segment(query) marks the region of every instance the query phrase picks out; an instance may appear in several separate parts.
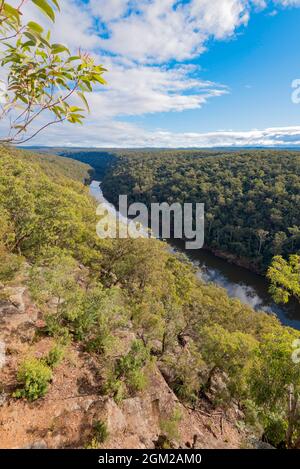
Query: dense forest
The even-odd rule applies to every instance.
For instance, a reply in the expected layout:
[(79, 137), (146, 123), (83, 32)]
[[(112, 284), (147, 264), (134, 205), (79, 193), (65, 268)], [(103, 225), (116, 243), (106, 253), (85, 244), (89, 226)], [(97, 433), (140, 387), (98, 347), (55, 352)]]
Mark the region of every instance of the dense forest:
[(259, 272), (265, 272), (274, 256), (279, 255), (287, 256), (300, 252), (300, 152), (267, 150), (229, 152), (177, 151), (144, 152), (122, 152), (106, 174), (102, 187), (107, 198), (114, 203), (118, 203), (118, 194), (128, 194), (130, 202), (137, 201), (147, 203), (156, 202), (205, 203), (205, 242), (207, 247), (217, 253), (232, 255), (236, 261)]
[[(18, 356), (19, 366), (17, 375), (10, 378), (11, 399), (37, 400), (46, 395), (56, 372), (55, 368), (69, 344), (77, 344), (93, 358), (99, 370), (102, 396), (112, 396), (118, 404), (128, 396), (142, 395), (151, 376), (151, 367), (156, 365), (180, 401), (192, 409), (200, 409), (204, 399), (225, 409), (234, 401), (242, 413), (243, 423), (253, 432), (276, 446), (300, 447), (300, 409), (297, 401), (300, 388), (300, 367), (291, 359), (294, 341), (299, 338), (299, 332), (282, 326), (275, 317), (255, 311), (237, 300), (229, 298), (223, 289), (200, 282), (188, 260), (170, 253), (165, 243), (152, 239), (100, 240), (96, 234), (96, 204), (83, 184), (92, 169), (88, 166), (57, 157), (36, 155), (2, 148), (0, 156), (0, 268), (1, 296), (5, 298), (5, 288), (15, 282), (24, 282), (43, 314), (43, 323), (34, 341), (40, 340), (41, 335), (52, 338), (53, 348), (45, 358)], [(289, 228), (297, 225), (299, 190), (297, 183), (297, 156), (290, 153), (282, 156), (257, 154), (255, 158), (246, 156), (201, 158), (181, 156), (176, 160), (169, 155), (122, 158), (122, 165), (115, 166), (106, 180), (106, 190), (110, 189), (112, 199), (120, 192), (133, 192), (133, 196), (185, 200), (191, 192), (195, 201), (205, 191), (210, 197), (208, 206), (213, 217), (209, 240), (216, 242), (219, 224), (234, 192), (240, 198), (232, 219), (227, 213), (227, 221), (243, 227), (245, 239), (249, 236), (248, 252), (241, 240), (235, 238), (236, 230), (225, 240), (229, 247), (239, 242), (250, 259), (260, 249), (248, 220), (273, 234), (275, 224), (285, 233), (283, 218)], [(274, 238), (261, 246), (261, 259), (267, 259), (274, 244)], [(131, 341), (126, 352), (120, 345), (120, 331), (127, 331)], [(265, 204), (259, 209), (266, 210), (266, 219), (254, 207), (268, 196), (272, 201), (272, 208)], [(288, 233), (289, 241), (284, 243), (286, 250), (291, 249), (292, 233)], [(220, 210), (221, 192), (226, 202)], [(294, 215), (288, 212), (293, 200)], [(283, 163), (285, 167), (284, 176), (279, 175)], [(216, 377), (222, 385), (215, 389)], [(105, 436), (104, 422), (100, 433)], [(295, 235), (293, 249), (298, 246)], [(258, 182), (258, 172), (262, 182)]]

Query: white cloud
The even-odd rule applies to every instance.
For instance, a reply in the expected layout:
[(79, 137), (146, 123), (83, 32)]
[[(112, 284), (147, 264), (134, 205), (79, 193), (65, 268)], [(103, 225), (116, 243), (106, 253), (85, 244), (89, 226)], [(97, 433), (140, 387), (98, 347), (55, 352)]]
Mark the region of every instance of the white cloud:
[[(220, 40), (232, 37), (239, 27), (247, 25), (253, 8), (300, 6), (300, 0), (190, 0), (185, 2), (176, 0), (89, 0), (88, 4), (76, 0), (62, 0), (62, 12), (57, 15), (56, 24), (51, 29), (51, 23), (30, 4), (26, 6), (25, 19), (36, 19), (53, 31), (53, 41), (66, 43), (74, 52), (80, 47), (94, 53), (100, 63), (104, 62), (109, 71), (106, 77), (109, 83), (107, 88), (96, 91), (89, 96), (92, 112), (90, 117), (81, 129), (66, 125), (52, 128), (37, 138), (33, 143), (66, 145), (73, 144), (87, 146), (194, 146), (237, 145), (265, 145), (282, 144), (288, 140), (300, 142), (299, 129), (268, 129), (263, 131), (196, 133), (175, 133), (158, 130), (150, 132), (133, 125), (116, 120), (118, 116), (140, 115), (158, 112), (175, 112), (200, 108), (212, 97), (221, 96), (230, 91), (225, 86), (200, 79), (201, 69), (181, 63), (201, 54), (206, 48), (208, 39)], [(171, 59), (174, 65), (167, 65)]]
[(100, 123), (96, 123), (90, 119), (82, 128), (77, 127), (75, 132), (71, 125), (59, 125), (54, 128), (49, 128), (46, 134), (42, 134), (31, 143), (36, 145), (86, 147), (118, 147), (122, 148), (157, 147), (175, 148), (180, 147), (190, 148), (195, 147), (202, 148), (221, 147), (268, 146), (278, 146), (282, 145), (289, 146), (300, 146), (300, 126), (291, 127), (271, 128), (260, 130), (255, 129), (247, 131), (221, 131), (201, 133), (202, 132), (175, 132), (160, 130), (148, 131), (135, 125), (124, 122), (104, 118)]
[(110, 71), (108, 87), (101, 92), (93, 93), (90, 97), (92, 111), (95, 118), (103, 116), (132, 115), (139, 115), (158, 112), (180, 111), (199, 108), (210, 98), (228, 93), (227, 87), (207, 81), (203, 81), (193, 76), (197, 68), (192, 66), (179, 66), (171, 68), (152, 66), (146, 66), (126, 67), (113, 61), (108, 61), (107, 66)]
[[(109, 33), (109, 37), (101, 40), (101, 47), (115, 54), (123, 55), (139, 62), (162, 63), (172, 59), (179, 60), (184, 60), (194, 57), (205, 50), (205, 43), (210, 36), (220, 40), (231, 36), (237, 27), (248, 23), (250, 6), (253, 2), (242, 0), (219, 0), (215, 2), (208, 0), (191, 0), (186, 3), (169, 0), (151, 0), (138, 2), (136, 8), (127, 11), (126, 17), (122, 16), (126, 10), (126, 5), (118, 19), (115, 15), (112, 22), (108, 22), (107, 26)], [(102, 13), (99, 5), (99, 16), (104, 21), (107, 16), (106, 12)]]
[(274, 3), (277, 4), (281, 5), (285, 7), (291, 6), (295, 7), (296, 6), (300, 6), (300, 0), (274, 0)]
[(125, 0), (90, 0), (90, 7), (93, 14), (94, 15), (101, 18), (104, 22), (108, 22), (119, 18), (125, 13), (129, 5), (129, 1)]
[[(99, 37), (95, 28), (94, 20), (88, 8), (75, 0), (65, 0), (58, 2), (60, 3), (61, 11), (56, 13), (56, 20), (54, 24), (32, 4), (27, 4), (23, 11), (23, 20), (24, 22), (32, 20), (39, 23), (47, 30), (51, 30), (52, 38), (55, 42), (61, 42), (68, 45), (71, 50), (75, 51), (79, 48), (90, 50), (96, 49), (99, 44)], [(20, 0), (14, 0), (10, 3), (20, 4)]]

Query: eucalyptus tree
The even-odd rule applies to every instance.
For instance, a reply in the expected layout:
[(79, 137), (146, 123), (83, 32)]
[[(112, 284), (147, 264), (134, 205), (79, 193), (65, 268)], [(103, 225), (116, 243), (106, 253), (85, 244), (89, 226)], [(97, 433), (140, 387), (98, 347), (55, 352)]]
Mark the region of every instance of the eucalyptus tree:
[(0, 137), (0, 143), (8, 143), (19, 144), (27, 142), (49, 126), (66, 121), (73, 124), (81, 124), (89, 110), (86, 94), (93, 91), (94, 87), (106, 84), (103, 75), (105, 70), (101, 65), (97, 65), (94, 58), (88, 53), (80, 51), (74, 55), (65, 45), (52, 42), (50, 31), (46, 31), (41, 25), (33, 21), (23, 22), (24, 10), (29, 3), (43, 12), (46, 17), (54, 23), (57, 15), (60, 10), (60, 2), (56, 0), (21, 0), (16, 8), (9, 3), (2, 0), (0, 4), (0, 63), (5, 80), (1, 82), (0, 111), (0, 124), (5, 127), (5, 136)]

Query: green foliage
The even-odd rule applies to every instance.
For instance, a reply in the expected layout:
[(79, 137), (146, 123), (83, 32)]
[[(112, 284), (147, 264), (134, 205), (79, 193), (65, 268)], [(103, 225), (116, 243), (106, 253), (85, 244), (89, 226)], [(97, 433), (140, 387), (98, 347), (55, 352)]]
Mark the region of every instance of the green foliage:
[(126, 384), (130, 395), (134, 395), (136, 392), (140, 392), (144, 390), (147, 386), (148, 380), (143, 370), (138, 370), (134, 369), (136, 370), (129, 371), (126, 376)]
[(153, 202), (205, 203), (205, 242), (207, 247), (214, 251), (224, 253), (232, 259), (241, 259), (244, 264), (262, 272), (266, 271), (274, 255), (281, 254), (287, 257), (300, 251), (300, 192), (299, 181), (300, 157), (298, 152), (266, 150), (256, 151), (244, 151), (232, 153), (221, 151), (171, 150), (159, 151), (126, 151), (114, 152), (116, 159), (106, 173), (102, 186), (105, 196), (112, 202), (117, 204), (119, 194), (127, 194), (129, 202), (142, 202), (148, 205)]
[[(247, 420), (256, 431), (271, 441), (290, 447), (300, 447), (299, 408), (300, 367), (292, 361), (293, 343), (300, 335), (291, 329), (282, 327), (274, 316), (256, 312), (239, 301), (228, 297), (225, 291), (212, 284), (206, 284), (197, 279), (191, 266), (186, 259), (170, 254), (165, 243), (155, 240), (99, 240), (95, 232), (96, 223), (95, 204), (79, 181), (86, 169), (80, 166), (73, 179), (69, 178), (68, 161), (37, 156), (1, 149), (0, 154), (0, 211), (3, 221), (0, 228), (0, 251), (6, 256), (16, 256), (31, 265), (28, 283), (34, 300), (44, 314), (46, 332), (55, 337), (58, 344), (45, 358), (31, 360), (19, 369), (20, 395), (33, 399), (45, 394), (52, 375), (50, 366), (55, 366), (61, 358), (61, 345), (75, 340), (97, 362), (104, 380), (103, 392), (114, 397), (117, 402), (144, 389), (151, 374), (150, 366), (153, 354), (165, 378), (180, 400), (197, 406), (203, 390), (216, 402), (221, 402), (224, 407), (234, 399), (245, 412)], [(267, 247), (266, 234), (258, 230), (255, 235), (255, 248), (264, 257)], [(172, 417), (165, 427), (166, 441), (172, 440), (178, 419)], [(129, 333), (137, 337), (129, 350), (118, 339)], [(297, 232), (293, 229), (290, 248), (297, 249)], [(292, 168), (295, 156), (287, 156), (288, 168)], [(207, 168), (214, 163), (211, 157), (206, 159)], [(222, 389), (215, 389), (215, 382), (224, 384)], [(297, 225), (292, 214), (289, 225)], [(186, 171), (193, 157), (182, 167)], [(95, 447), (99, 444), (94, 437)], [(180, 162), (185, 162), (186, 154)], [(292, 179), (288, 170), (288, 180)]]
[(216, 324), (216, 325), (205, 327), (201, 330), (201, 353), (204, 360), (208, 366), (207, 380), (204, 386), (205, 389), (210, 389), (212, 379), (217, 372), (221, 372), (225, 373), (228, 381), (225, 389), (230, 399), (232, 396), (241, 397), (246, 391), (246, 380), (248, 376), (249, 369), (252, 364), (253, 357), (258, 345), (254, 337), (249, 334), (239, 331), (229, 332), (221, 326)]
[(52, 371), (50, 367), (42, 360), (35, 358), (29, 358), (24, 361), (20, 366), (18, 372), (17, 378), (19, 383), (22, 387), (14, 393), (13, 397), (20, 398), (25, 398), (31, 401), (37, 400), (41, 397), (45, 396), (47, 392), (49, 384), (52, 378)]
[(49, 313), (51, 314), (45, 314), (44, 318), (45, 320), (45, 325), (44, 332), (50, 336), (58, 340), (62, 343), (66, 345), (70, 340), (70, 335), (69, 331), (67, 327), (62, 325), (57, 319), (57, 314), (53, 314)]
[(127, 355), (124, 356), (117, 360), (115, 367), (115, 371), (118, 377), (127, 376), (130, 372), (138, 370), (145, 366), (149, 358), (149, 352), (140, 340), (137, 340), (132, 343), (131, 348)]
[(273, 296), (276, 302), (281, 303), (287, 303), (292, 295), (300, 301), (300, 255), (291, 255), (288, 262), (280, 256), (275, 256), (267, 272), (267, 276), (271, 283), (270, 292)]
[(104, 422), (100, 420), (96, 421), (94, 421), (93, 426), (94, 437), (97, 441), (100, 444), (104, 443), (108, 438), (109, 437), (109, 433), (107, 428), (107, 424)]
[(142, 391), (145, 387), (147, 383), (147, 378), (145, 374), (145, 367), (149, 362), (150, 358), (149, 351), (140, 340), (137, 340), (132, 343), (130, 351), (125, 355), (117, 359), (113, 364), (112, 368), (108, 374), (104, 388), (105, 392), (112, 394), (116, 402), (121, 402), (126, 395), (133, 395), (137, 392)]
[(49, 352), (47, 356), (44, 359), (45, 364), (51, 368), (52, 369), (59, 365), (63, 358), (65, 352), (64, 347), (59, 344), (56, 344)]
[(116, 328), (124, 323), (124, 311), (119, 305), (119, 292), (114, 289), (104, 289), (99, 282), (92, 285), (87, 289), (79, 285), (80, 277), (83, 281), (84, 272), (78, 268), (77, 264), (72, 257), (64, 255), (62, 251), (60, 255), (47, 259), (42, 258), (31, 271), (30, 284), (32, 295), (41, 305), (56, 297), (56, 311), (46, 315), (46, 329), (49, 334), (66, 342), (71, 337), (84, 343), (88, 351), (92, 351), (98, 354), (107, 355), (111, 353), (118, 342), (112, 333)]
[[(106, 70), (101, 66), (96, 64), (93, 58), (89, 54), (79, 51), (77, 55), (72, 54), (65, 45), (51, 42), (50, 32), (45, 32), (41, 25), (29, 20), (28, 24), (23, 23), (23, 1), (16, 9), (6, 2), (2, 2), (0, 6), (0, 39), (3, 45), (0, 56), (0, 65), (8, 70), (6, 101), (0, 119), (10, 118), (9, 131), (8, 135), (2, 142), (25, 143), (45, 128), (56, 123), (66, 121), (73, 124), (81, 124), (85, 116), (85, 112), (89, 110), (86, 93), (92, 91), (94, 86), (105, 85), (103, 74)], [(55, 0), (31, 0), (49, 19), (55, 22), (56, 10), (59, 10), (59, 2)], [(48, 122), (38, 129), (33, 125), (37, 119), (43, 112), (51, 115)], [(75, 106), (71, 101), (74, 95), (77, 99), (82, 106)], [(31, 127), (35, 129), (28, 135)]]
[[(249, 377), (250, 391), (252, 398), (255, 402), (260, 410), (262, 422), (268, 432), (274, 434), (280, 433), (280, 441), (284, 441), (285, 445), (290, 448), (298, 445), (300, 440), (300, 408), (299, 404), (300, 394), (300, 365), (292, 360), (293, 346), (294, 341), (299, 338), (299, 333), (290, 329), (284, 329), (282, 330), (274, 330), (274, 332), (265, 336), (258, 349), (255, 358)], [(286, 428), (286, 432), (283, 439), (282, 434), (282, 428)], [(272, 421), (269, 420), (272, 414)], [(274, 439), (278, 438), (273, 434)]]
[(23, 259), (20, 256), (3, 251), (2, 252), (0, 247), (0, 281), (8, 281), (12, 280), (19, 271), (23, 263)]
[[(81, 262), (85, 262), (90, 259), (95, 263), (99, 262), (99, 247), (100, 242), (95, 232), (96, 216), (94, 202), (87, 196), (87, 192), (82, 185), (61, 175), (57, 177), (47, 176), (40, 161), (26, 161), (23, 154), (0, 149), (0, 214), (4, 213), (6, 220), (6, 230), (2, 236), (5, 249), (10, 253), (23, 255), (32, 259), (36, 257), (45, 255), (46, 251), (56, 249), (57, 256), (60, 248), (64, 250), (63, 255), (71, 254)], [(92, 246), (89, 250), (86, 246)]]
[(269, 413), (265, 416), (264, 427), (264, 438), (267, 442), (276, 447), (280, 445), (285, 445), (286, 436), (287, 428), (287, 422), (284, 415)]
[(115, 373), (114, 369), (108, 371), (105, 383), (103, 387), (103, 391), (105, 395), (106, 394), (112, 395), (116, 403), (119, 404), (123, 401), (123, 399), (127, 397), (127, 391), (126, 384), (117, 377)]
[(175, 408), (172, 414), (169, 418), (160, 420), (160, 426), (161, 430), (166, 437), (170, 441), (179, 439), (179, 425), (182, 419), (182, 417), (181, 412), (179, 408)]
[(59, 365), (64, 356), (64, 347), (58, 343), (53, 346), (45, 357), (39, 359), (34, 357), (26, 359), (20, 364), (17, 375), (18, 382), (22, 387), (13, 394), (14, 397), (19, 398), (25, 398), (31, 401), (33, 401), (45, 396), (48, 390), (49, 384), (52, 379), (52, 370)]
[(162, 363), (171, 373), (168, 383), (180, 400), (180, 401), (187, 402), (194, 406), (197, 402), (202, 382), (202, 378), (201, 373), (205, 366), (205, 363), (196, 345), (193, 341), (190, 341), (189, 346), (182, 350), (179, 355), (171, 351), (163, 357)]

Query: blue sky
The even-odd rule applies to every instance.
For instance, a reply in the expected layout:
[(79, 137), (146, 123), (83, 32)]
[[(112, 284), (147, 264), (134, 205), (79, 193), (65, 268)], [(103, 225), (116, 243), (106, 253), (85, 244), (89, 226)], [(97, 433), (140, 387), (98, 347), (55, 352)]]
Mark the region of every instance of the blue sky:
[(206, 52), (193, 61), (199, 68), (199, 74), (202, 78), (224, 84), (229, 88), (229, 94), (210, 100), (203, 108), (179, 113), (159, 113), (133, 119), (130, 121), (140, 123), (150, 129), (157, 127), (167, 128), (172, 131), (195, 132), (202, 131), (206, 132), (225, 129), (242, 130), (246, 131), (252, 128), (261, 128), (287, 126), (296, 126), (300, 124), (300, 106), (296, 106), (291, 99), (291, 83), (296, 77), (300, 77), (300, 9), (281, 10), (276, 16), (269, 16), (265, 11), (255, 14), (251, 19), (247, 27), (240, 28), (239, 32), (232, 38), (226, 41), (210, 41)]
[(34, 144), (51, 144), (55, 138), (55, 144), (91, 146), (168, 146), (269, 145), (300, 145), (300, 105), (292, 103), (292, 81), (300, 77), (300, 0), (138, 0), (65, 0), (62, 4), (63, 8), (53, 32), (57, 39), (68, 44), (75, 50), (80, 47), (90, 51), (108, 68), (106, 88), (97, 90), (90, 96), (92, 112), (83, 127), (78, 130), (68, 125), (54, 128), (49, 133), (38, 138)]

